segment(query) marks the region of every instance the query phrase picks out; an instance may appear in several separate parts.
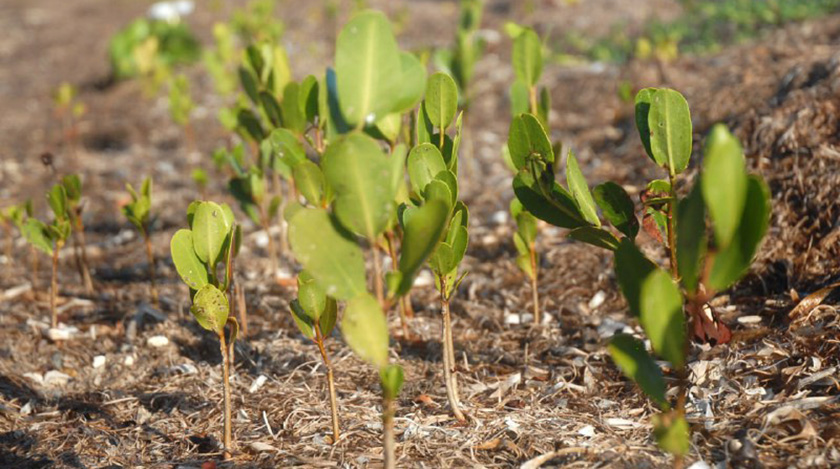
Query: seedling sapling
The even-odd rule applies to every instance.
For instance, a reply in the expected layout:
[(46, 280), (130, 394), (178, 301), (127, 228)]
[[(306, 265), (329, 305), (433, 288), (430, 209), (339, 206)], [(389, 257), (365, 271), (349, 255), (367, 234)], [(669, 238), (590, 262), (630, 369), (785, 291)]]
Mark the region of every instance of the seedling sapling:
[(441, 338), (445, 385), (452, 414), (460, 421), (466, 420), (460, 406), (457, 385), (457, 375), (450, 308), (450, 302), (464, 276), (458, 274), (458, 267), (465, 254), (468, 242), (468, 209), (458, 198), (458, 149), (461, 138), (461, 115), (455, 124), (456, 132), (453, 140), (445, 133), (454, 121), (457, 110), (457, 87), (452, 78), (443, 73), (436, 73), (429, 78), (426, 90), (426, 96), (421, 108), (420, 126), (424, 129), (418, 139), (419, 145), (413, 148), (408, 158), (408, 169), (413, 193), (426, 202), (437, 200), (446, 203), (448, 222), (442, 236), (442, 240), (428, 260), (428, 264), (434, 275), (436, 287), (440, 294), (442, 322), (442, 334)]
[(155, 308), (160, 309), (159, 297), (156, 282), (155, 258), (153, 253), (151, 241), (151, 226), (154, 219), (151, 216), (151, 203), (152, 179), (148, 177), (142, 181), (141, 189), (139, 193), (133, 188), (131, 184), (127, 184), (126, 187), (133, 201), (123, 206), (122, 211), (125, 216), (138, 230), (143, 237), (147, 259), (149, 266), (149, 272), (152, 298)]
[[(440, 241), (451, 209), (446, 202), (436, 197), (419, 205), (404, 206), (397, 211), (397, 199), (404, 186), (406, 147), (396, 142), (403, 114), (412, 110), (419, 101), (425, 87), (425, 72), (416, 58), (399, 50), (388, 20), (380, 12), (365, 11), (355, 16), (339, 33), (336, 50), (336, 71), (327, 73), (328, 86), (319, 86), (317, 114), (323, 130), (320, 141), (324, 148), (319, 164), (303, 160), (294, 165), (296, 180), (308, 207), (292, 203), (284, 212), (289, 224), (290, 250), (326, 295), (346, 304), (341, 325), (342, 334), (354, 352), (378, 370), (383, 391), (383, 439), (385, 468), (396, 468), (394, 432), (395, 403), (402, 384), (402, 371), (399, 365), (389, 365), (387, 312), (391, 305), (409, 291), (419, 270)], [(386, 274), (384, 283), (376, 245), (397, 218), (401, 225), (401, 251), (396, 269)], [(373, 293), (369, 292), (362, 244), (370, 248), (373, 259)], [(383, 151), (383, 143), (370, 135), (387, 140), (389, 152)]]
[(24, 226), (28, 217), (32, 214), (32, 205), (30, 200), (25, 203), (8, 206), (0, 211), (0, 222), (3, 226), (6, 234), (6, 239), (5, 254), (7, 265), (6, 274), (10, 276), (10, 270), (13, 263), (12, 259), (14, 244), (14, 238), (12, 230), (12, 226), (16, 227), (19, 232), (23, 235)]
[(66, 193), (63, 185), (57, 183), (47, 194), (48, 203), (54, 213), (54, 219), (49, 225), (36, 218), (30, 216), (23, 227), (23, 234), (33, 247), (51, 256), (52, 262), (50, 301), (51, 327), (56, 328), (58, 323), (57, 308), (57, 297), (58, 281), (57, 277), (60, 251), (64, 246), (72, 231), (71, 222), (67, 216), (68, 210), (68, 202)]
[[(746, 272), (767, 229), (770, 214), (769, 191), (761, 177), (747, 174), (742, 150), (736, 138), (722, 125), (714, 126), (707, 139), (701, 173), (686, 197), (680, 198), (677, 191), (678, 177), (687, 168), (692, 149), (691, 120), (687, 101), (675, 90), (650, 88), (640, 91), (636, 97), (636, 121), (646, 153), (659, 166), (667, 171), (668, 179), (652, 181), (642, 195), (646, 231), (665, 246), (671, 266), (667, 271), (643, 255), (634, 242), (640, 228), (633, 202), (621, 186), (611, 182), (601, 184), (591, 193), (572, 153), (568, 154), (566, 172), (569, 190), (555, 182), (553, 173), (554, 153), (544, 130), (536, 117), (527, 113), (516, 117), (510, 128), (509, 147), (512, 161), (519, 170), (513, 185), (517, 198), (537, 217), (551, 224), (570, 229), (570, 237), (614, 252), (616, 277), (632, 314), (638, 317), (655, 353), (670, 363), (678, 381), (678, 391), (675, 405), (668, 401), (662, 372), (640, 341), (628, 335), (616, 335), (609, 348), (615, 362), (664, 412), (654, 417), (654, 433), (661, 447), (675, 455), (674, 466), (681, 467), (690, 446), (689, 426), (685, 418), (685, 404), (688, 381), (688, 326), (696, 340), (724, 344), (732, 335), (708, 303), (715, 293), (729, 287)], [(596, 212), (596, 205), (616, 232), (603, 228)], [(706, 233), (710, 224), (714, 235), (709, 239)]]
[(326, 374), (332, 418), (333, 444), (337, 442), (340, 437), (340, 427), (337, 397), (334, 378), (334, 371), (325, 346), (325, 340), (331, 335), (337, 320), (337, 304), (335, 300), (327, 295), (325, 291), (305, 270), (298, 275), (298, 298), (291, 303), (290, 311), (296, 323), (302, 334), (313, 341), (317, 345), (328, 374)]
[(86, 111), (86, 107), (84, 103), (76, 99), (78, 95), (78, 91), (74, 86), (64, 81), (58, 88), (54, 95), (54, 116), (59, 120), (63, 142), (70, 146), (72, 154), (76, 155), (76, 143), (78, 135), (77, 120), (84, 115)]
[[(510, 89), (511, 109), (514, 117), (524, 112), (528, 112), (539, 117), (542, 124), (547, 130), (550, 105), (550, 98), (547, 89), (543, 87), (538, 91), (537, 85), (542, 72), (542, 44), (536, 33), (531, 28), (524, 28), (510, 23), (507, 28), (514, 41), (512, 59), (516, 80)], [(536, 248), (536, 240), (538, 233), (537, 219), (515, 199), (511, 204), (510, 211), (517, 228), (514, 234), (514, 244), (518, 254), (516, 263), (529, 278), (532, 296), (533, 325), (541, 324), (541, 312), (538, 287), (539, 279), (539, 258)], [(506, 163), (516, 173), (516, 168), (510, 157), (509, 148), (503, 150)], [(540, 99), (536, 99), (539, 93)]]
[(84, 207), (81, 200), (82, 184), (78, 175), (73, 174), (63, 177), (62, 184), (65, 190), (66, 200), (67, 216), (71, 223), (73, 229), (72, 233), (74, 258), (80, 276), (84, 285), (86, 294), (91, 295), (93, 292), (93, 285), (87, 258), (85, 230), (82, 215)]
[[(177, 271), (182, 280), (189, 287), (192, 300), (191, 312), (201, 327), (218, 334), (223, 361), (224, 423), (224, 458), (229, 459), (233, 450), (231, 432), (231, 394), (229, 378), (235, 343), (239, 328), (238, 322), (230, 313), (232, 308), (228, 291), (232, 285), (233, 273), (233, 260), (238, 249), (241, 235), (229, 206), (207, 201), (195, 201), (188, 207), (187, 218), (190, 229), (177, 230), (171, 241), (171, 255)], [(225, 325), (230, 325), (229, 339), (225, 334)], [(222, 267), (221, 276), (218, 270), (220, 263)]]

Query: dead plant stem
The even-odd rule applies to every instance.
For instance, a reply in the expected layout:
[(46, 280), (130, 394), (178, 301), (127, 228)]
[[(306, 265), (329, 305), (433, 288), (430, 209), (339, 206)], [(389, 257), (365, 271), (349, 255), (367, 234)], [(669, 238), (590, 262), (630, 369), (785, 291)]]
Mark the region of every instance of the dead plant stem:
[(231, 457), (232, 444), (231, 417), (231, 398), (229, 378), (230, 370), (230, 361), (229, 350), (226, 344), (224, 329), (219, 333), (220, 345), (220, 349), (223, 360), (223, 395), (224, 417), (223, 454), (225, 460)]

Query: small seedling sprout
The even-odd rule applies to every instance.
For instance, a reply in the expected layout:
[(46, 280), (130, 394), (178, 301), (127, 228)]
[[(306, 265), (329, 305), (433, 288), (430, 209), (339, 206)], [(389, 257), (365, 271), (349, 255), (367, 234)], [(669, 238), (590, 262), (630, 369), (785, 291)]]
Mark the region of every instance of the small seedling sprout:
[(122, 211), (125, 217), (135, 226), (142, 236), (144, 241), (145, 250), (149, 267), (149, 274), (152, 298), (154, 306), (159, 309), (160, 307), (158, 290), (156, 284), (156, 278), (155, 259), (151, 242), (151, 226), (154, 219), (151, 215), (151, 209), (152, 201), (151, 197), (152, 189), (152, 180), (149, 176), (143, 180), (139, 194), (130, 183), (126, 187), (131, 197), (131, 202), (122, 207)]

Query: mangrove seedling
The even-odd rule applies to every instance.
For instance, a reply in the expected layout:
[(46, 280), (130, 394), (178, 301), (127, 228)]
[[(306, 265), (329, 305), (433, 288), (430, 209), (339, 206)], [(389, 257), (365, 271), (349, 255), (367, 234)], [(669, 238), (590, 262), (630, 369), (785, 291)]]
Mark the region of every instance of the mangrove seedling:
[(51, 328), (56, 328), (58, 324), (57, 307), (57, 300), (59, 255), (72, 231), (71, 222), (68, 217), (68, 201), (64, 186), (57, 183), (47, 194), (48, 203), (52, 210), (54, 217), (51, 223), (47, 224), (36, 218), (30, 216), (23, 227), (23, 234), (33, 247), (51, 256), (52, 262), (50, 300)]
[[(418, 272), (439, 243), (448, 220), (450, 208), (447, 202), (435, 197), (417, 206), (404, 206), (398, 211), (398, 197), (405, 189), (406, 145), (397, 142), (405, 113), (412, 111), (422, 96), (426, 79), (425, 72), (416, 57), (400, 51), (387, 18), (379, 12), (366, 11), (356, 15), (339, 33), (336, 50), (336, 70), (327, 72), (328, 86), (319, 86), (318, 105), (314, 110), (323, 126), (323, 139), (315, 147), (324, 147), (319, 163), (303, 162), (295, 165), (295, 177), (308, 206), (290, 204), (283, 213), (289, 223), (289, 241), (292, 253), (327, 296), (346, 304), (340, 328), (352, 351), (379, 370), (383, 394), (383, 439), (385, 468), (395, 468), (394, 411), (402, 380), (402, 369), (389, 363), (389, 338), (386, 311), (410, 290)], [(377, 245), (398, 218), (400, 223), (401, 251), (395, 269), (384, 275)], [(373, 292), (369, 291), (363, 246), (369, 248), (373, 262)]]
[(130, 183), (126, 187), (131, 197), (132, 201), (121, 208), (125, 216), (137, 229), (143, 237), (149, 270), (152, 299), (155, 307), (160, 308), (158, 292), (156, 284), (156, 278), (155, 259), (151, 242), (151, 227), (153, 220), (151, 213), (151, 205), (152, 179), (148, 177), (143, 180), (139, 194)]
[(461, 115), (455, 124), (456, 131), (454, 139), (445, 133), (454, 121), (457, 110), (457, 87), (452, 78), (443, 73), (436, 73), (429, 78), (426, 91), (426, 96), (421, 108), (421, 125), (425, 130), (417, 141), (422, 142), (412, 150), (408, 157), (408, 169), (413, 194), (426, 202), (437, 200), (446, 203), (448, 221), (439, 243), (428, 261), (440, 294), (442, 323), (442, 350), (445, 386), (452, 413), (460, 422), (465, 420), (459, 401), (457, 386), (457, 375), (450, 308), (451, 300), (465, 274), (459, 276), (458, 268), (466, 252), (468, 241), (468, 211), (464, 203), (458, 200), (458, 149), (461, 138)]
[(10, 205), (0, 211), (0, 223), (3, 227), (6, 237), (5, 254), (7, 266), (6, 273), (8, 274), (10, 269), (13, 264), (12, 259), (14, 248), (14, 237), (12, 229), (14, 226), (22, 236), (26, 219), (32, 215), (32, 208), (31, 200), (21, 204)]
[[(721, 124), (713, 127), (706, 141), (701, 171), (683, 198), (678, 195), (679, 176), (687, 169), (692, 150), (692, 128), (688, 104), (680, 93), (671, 89), (642, 89), (636, 96), (636, 122), (646, 154), (667, 173), (667, 179), (653, 180), (642, 193), (643, 229), (664, 246), (670, 265), (666, 270), (647, 258), (634, 243), (640, 228), (633, 201), (620, 185), (607, 181), (590, 192), (573, 154), (568, 154), (566, 172), (569, 190), (554, 181), (554, 153), (539, 119), (528, 113), (514, 118), (509, 137), (510, 157), (519, 171), (513, 182), (515, 195), (532, 214), (551, 224), (570, 229), (569, 237), (614, 252), (616, 278), (632, 315), (638, 318), (655, 354), (669, 362), (678, 382), (676, 402), (668, 401), (662, 372), (640, 340), (620, 334), (612, 339), (609, 349), (617, 366), (663, 410), (654, 417), (654, 433), (660, 446), (675, 455), (674, 465), (680, 467), (690, 447), (689, 426), (684, 416), (688, 381), (689, 330), (696, 340), (718, 344), (730, 341), (731, 333), (708, 303), (715, 293), (731, 287), (748, 269), (768, 227), (770, 210), (769, 190), (761, 177), (747, 174), (743, 152), (737, 139)], [(595, 207), (599, 207), (614, 231), (602, 226)]]
[(541, 311), (539, 301), (538, 281), (539, 273), (539, 255), (536, 249), (536, 240), (538, 232), (537, 218), (525, 209), (519, 200), (515, 198), (510, 203), (510, 212), (516, 224), (516, 230), (513, 236), (514, 245), (517, 252), (516, 265), (529, 277), (532, 297), (533, 324), (541, 324)]
[(510, 89), (511, 110), (514, 116), (527, 112), (537, 116), (544, 127), (548, 129), (548, 116), (551, 105), (549, 92), (547, 88), (538, 86), (543, 67), (543, 44), (536, 32), (530, 28), (520, 26), (509, 22), (505, 28), (513, 40), (512, 61), (516, 79)]
[(77, 120), (84, 115), (87, 109), (84, 103), (76, 99), (78, 95), (78, 89), (69, 83), (63, 82), (58, 88), (54, 95), (54, 113), (55, 117), (60, 123), (62, 138), (63, 142), (71, 147), (71, 151), (75, 156), (76, 150), (76, 143), (78, 135)]
[(298, 298), (292, 302), (290, 308), (292, 316), (302, 334), (311, 340), (317, 345), (325, 367), (332, 418), (333, 444), (337, 442), (340, 436), (340, 428), (337, 398), (334, 377), (334, 371), (325, 346), (325, 340), (331, 335), (337, 319), (337, 304), (335, 300), (327, 295), (325, 290), (306, 271), (302, 271), (298, 277)]
[(82, 214), (84, 207), (81, 199), (82, 187), (81, 181), (78, 175), (73, 174), (65, 176), (62, 180), (62, 184), (65, 190), (66, 200), (67, 216), (71, 223), (73, 229), (72, 233), (74, 258), (76, 265), (85, 288), (85, 292), (89, 295), (93, 293), (93, 285), (87, 258), (86, 239)]
[[(220, 350), (223, 360), (223, 389), (224, 423), (223, 446), (224, 458), (229, 458), (233, 452), (231, 422), (231, 392), (229, 379), (235, 341), (238, 334), (239, 324), (230, 313), (232, 308), (229, 291), (233, 282), (233, 260), (239, 245), (240, 231), (229, 206), (207, 201), (196, 201), (189, 206), (187, 214), (189, 229), (180, 229), (173, 236), (170, 244), (172, 260), (181, 279), (189, 287), (192, 300), (191, 312), (201, 327), (216, 334), (220, 342)], [(229, 338), (225, 333), (225, 325), (230, 325)], [(219, 265), (223, 268), (220, 274)]]

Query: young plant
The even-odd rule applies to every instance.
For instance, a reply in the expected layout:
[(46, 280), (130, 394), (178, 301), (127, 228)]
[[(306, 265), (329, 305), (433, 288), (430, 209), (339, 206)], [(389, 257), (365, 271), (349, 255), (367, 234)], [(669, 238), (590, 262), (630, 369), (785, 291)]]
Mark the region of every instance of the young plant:
[(73, 229), (72, 233), (74, 258), (80, 276), (84, 285), (86, 294), (91, 295), (93, 292), (93, 285), (87, 258), (85, 230), (82, 215), (84, 207), (81, 200), (82, 186), (81, 181), (78, 175), (73, 174), (63, 177), (61, 184), (64, 188), (66, 196), (66, 201), (67, 217), (70, 221)]
[[(379, 12), (365, 11), (353, 17), (338, 36), (335, 71), (327, 70), (327, 85), (318, 87), (314, 147), (322, 156), (317, 164), (304, 158), (292, 164), (295, 179), (308, 207), (292, 203), (284, 212), (289, 224), (289, 241), (292, 252), (315, 283), (327, 296), (345, 304), (341, 330), (346, 341), (355, 353), (378, 369), (383, 393), (383, 440), (386, 468), (395, 468), (394, 409), (402, 383), (402, 369), (389, 363), (389, 340), (386, 311), (409, 291), (419, 270), (435, 249), (449, 220), (450, 205), (439, 197), (397, 209), (401, 194), (405, 194), (406, 146), (398, 142), (403, 120), (419, 101), (425, 87), (425, 72), (416, 57), (399, 50), (388, 20)], [(378, 246), (388, 230), (400, 235), (400, 255), (394, 270), (384, 274)], [(294, 139), (277, 142), (286, 159), (291, 154), (300, 155), (300, 144)], [(369, 250), (373, 261), (372, 292), (368, 290), (363, 246)], [(399, 231), (393, 228), (397, 219), (401, 225)]]
[[(229, 206), (207, 201), (195, 201), (187, 209), (187, 217), (190, 228), (178, 230), (171, 239), (171, 256), (180, 277), (189, 288), (192, 301), (191, 312), (201, 327), (216, 334), (220, 342), (220, 350), (223, 360), (223, 395), (224, 417), (223, 452), (226, 459), (230, 458), (232, 450), (230, 370), (239, 324), (230, 313), (232, 308), (229, 291), (233, 283), (233, 260), (238, 249), (241, 235)], [(229, 338), (225, 334), (225, 325), (230, 325)], [(219, 274), (220, 263), (223, 270)]]
[(196, 147), (194, 132), (190, 120), (190, 114), (195, 106), (191, 96), (189, 83), (185, 75), (180, 74), (173, 77), (169, 85), (169, 110), (172, 121), (177, 125), (183, 128), (185, 137), (189, 151), (195, 151)]
[(332, 418), (333, 444), (337, 442), (340, 436), (340, 428), (337, 398), (334, 377), (334, 371), (325, 346), (325, 340), (331, 335), (337, 319), (337, 304), (335, 300), (327, 295), (325, 290), (306, 271), (302, 271), (298, 277), (298, 298), (292, 302), (290, 308), (291, 314), (302, 334), (313, 341), (317, 345), (328, 374), (326, 374)]
[(216, 92), (222, 96), (228, 96), (235, 90), (236, 86), (235, 62), (236, 60), (236, 48), (234, 44), (234, 35), (230, 25), (220, 22), (213, 25), (214, 48), (205, 51), (202, 55), (203, 62), (213, 80)]
[(57, 308), (57, 297), (58, 281), (57, 277), (59, 260), (59, 254), (72, 230), (71, 223), (67, 215), (68, 211), (68, 201), (64, 186), (57, 183), (47, 194), (48, 203), (54, 213), (54, 219), (49, 225), (36, 218), (30, 216), (23, 227), (23, 234), (33, 247), (51, 256), (52, 260), (52, 273), (51, 278), (50, 301), (51, 327), (56, 328), (58, 323)]
[[(545, 129), (549, 128), (548, 123), (550, 104), (550, 96), (546, 88), (538, 89), (537, 84), (542, 72), (542, 45), (536, 33), (531, 28), (524, 28), (510, 23), (507, 28), (514, 41), (512, 59), (516, 80), (510, 90), (512, 112), (514, 117), (526, 112), (539, 117), (541, 123)], [(537, 219), (514, 198), (510, 208), (511, 215), (518, 229), (514, 234), (514, 244), (518, 254), (516, 263), (530, 280), (533, 307), (533, 325), (541, 324), (541, 313), (538, 288), (539, 276), (539, 258), (536, 248), (536, 238), (538, 234)], [(511, 160), (509, 149), (505, 148), (503, 152), (507, 165), (516, 173), (517, 169)], [(539, 93), (540, 99), (536, 98)]]
[[(544, 221), (570, 230), (570, 237), (614, 252), (616, 277), (631, 313), (638, 318), (656, 354), (670, 363), (678, 382), (676, 403), (668, 401), (662, 372), (645, 349), (641, 341), (626, 335), (614, 336), (609, 348), (615, 362), (663, 411), (654, 418), (654, 433), (661, 447), (675, 455), (675, 466), (680, 466), (690, 444), (689, 426), (685, 418), (685, 404), (688, 381), (687, 361), (689, 327), (696, 340), (724, 344), (732, 335), (708, 303), (716, 292), (727, 289), (746, 272), (768, 227), (770, 210), (768, 187), (759, 176), (748, 175), (742, 150), (736, 138), (722, 125), (714, 126), (707, 139), (701, 173), (683, 198), (678, 195), (679, 175), (687, 169), (692, 149), (691, 120), (687, 101), (675, 90), (650, 88), (640, 91), (636, 97), (636, 122), (645, 151), (656, 164), (667, 171), (667, 179), (652, 181), (642, 195), (645, 230), (666, 248), (670, 269), (663, 269), (643, 254), (634, 242), (640, 227), (633, 202), (621, 186), (612, 182), (602, 183), (591, 193), (573, 155), (569, 153), (566, 170), (568, 190), (553, 180), (554, 153), (543, 128), (534, 115), (524, 114), (514, 119), (509, 138), (511, 159), (519, 170), (513, 182), (515, 195), (529, 211)], [(616, 231), (603, 227), (595, 208), (600, 206), (603, 216)], [(706, 236), (709, 224), (713, 235)]]
[(470, 86), (474, 73), (475, 65), (483, 54), (486, 45), (484, 40), (478, 36), (484, 5), (484, 0), (460, 0), (460, 17), (457, 30), (455, 43), (452, 48), (440, 49), (435, 52), (434, 59), (436, 66), (442, 71), (450, 75), (455, 81), (459, 88), (463, 107), (468, 108), (471, 96)]
[(142, 181), (141, 189), (139, 193), (133, 188), (131, 184), (127, 184), (126, 187), (131, 197), (132, 201), (121, 208), (124, 215), (138, 230), (143, 237), (147, 259), (149, 266), (149, 272), (152, 298), (155, 308), (160, 308), (158, 292), (156, 284), (155, 259), (152, 248), (151, 239), (151, 226), (154, 219), (151, 216), (151, 201), (152, 179), (148, 177)]
[(414, 195), (426, 202), (437, 200), (446, 203), (448, 222), (442, 235), (442, 240), (428, 260), (428, 264), (434, 275), (436, 287), (440, 294), (442, 322), (442, 334), (441, 338), (445, 385), (452, 414), (461, 422), (466, 418), (460, 408), (457, 386), (457, 374), (451, 321), (450, 302), (465, 274), (458, 275), (458, 267), (465, 254), (468, 242), (468, 222), (469, 216), (467, 208), (458, 198), (458, 149), (461, 136), (461, 115), (455, 123), (456, 130), (454, 140), (447, 135), (447, 129), (451, 127), (457, 111), (457, 86), (450, 76), (442, 73), (437, 73), (429, 78), (426, 90), (426, 97), (421, 108), (419, 145), (413, 148), (408, 158), (408, 170)]

